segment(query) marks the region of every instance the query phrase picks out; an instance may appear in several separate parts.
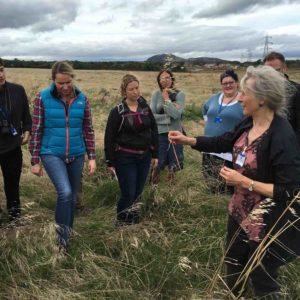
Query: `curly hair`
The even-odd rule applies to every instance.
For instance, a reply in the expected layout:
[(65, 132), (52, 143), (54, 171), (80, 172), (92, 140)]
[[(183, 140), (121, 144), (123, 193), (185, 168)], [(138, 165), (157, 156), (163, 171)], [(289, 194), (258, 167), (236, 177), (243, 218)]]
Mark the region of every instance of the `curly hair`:
[(129, 83), (134, 82), (134, 81), (138, 83), (139, 83), (139, 81), (135, 75), (129, 74), (125, 74), (127, 75), (124, 75), (121, 82), (120, 91), (122, 98), (126, 98), (126, 89)]

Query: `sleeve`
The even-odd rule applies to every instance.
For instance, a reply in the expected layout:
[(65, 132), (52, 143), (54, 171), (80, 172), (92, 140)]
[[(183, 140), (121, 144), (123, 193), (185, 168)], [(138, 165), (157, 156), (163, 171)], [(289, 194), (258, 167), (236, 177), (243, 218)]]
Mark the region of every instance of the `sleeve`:
[(181, 119), (181, 117), (184, 111), (185, 103), (185, 95), (184, 93), (180, 91), (176, 96), (176, 101), (172, 102), (170, 101), (163, 105), (165, 113), (170, 117), (174, 119)]
[(32, 120), (29, 108), (28, 98), (26, 94), (25, 90), (22, 86), (22, 92), (23, 106), (22, 123), (22, 132), (28, 131), (31, 132), (32, 124)]
[(104, 140), (104, 147), (106, 163), (108, 167), (111, 167), (115, 165), (115, 151), (116, 141), (118, 133), (118, 130), (121, 122), (121, 118), (117, 110), (117, 106), (115, 108), (111, 110), (110, 114), (109, 114), (106, 126)]
[(298, 142), (299, 146), (300, 146), (300, 86), (298, 83), (296, 87), (296, 92), (294, 96), (294, 128), (293, 128), (295, 132)]
[(42, 99), (40, 94), (38, 94), (35, 99), (34, 103), (33, 118), (33, 122), (31, 132), (31, 137), (29, 145), (29, 150), (31, 154), (31, 164), (34, 165), (40, 162), (40, 157), (41, 142), (43, 129), (44, 119), (44, 109)]
[(158, 130), (156, 122), (153, 114), (150, 108), (149, 112), (149, 116), (151, 121), (151, 145), (152, 157), (154, 158), (158, 158), (158, 146), (159, 142), (158, 137)]
[(213, 137), (209, 137), (203, 136), (196, 137), (196, 145), (191, 147), (194, 149), (203, 152), (208, 152), (221, 153), (232, 152), (233, 147), (234, 143), (234, 132), (226, 132), (226, 133), (220, 136)]
[(209, 107), (209, 100), (207, 100), (202, 106), (202, 115), (205, 122), (207, 121), (207, 114)]
[(272, 140), (270, 157), (271, 163), (271, 168), (273, 176), (274, 186), (274, 199), (278, 199), (280, 200), (285, 199), (289, 201), (293, 199), (296, 191), (299, 191), (300, 185), (300, 148), (296, 146), (296, 138), (291, 129), (289, 134), (287, 131), (285, 134), (278, 133), (281, 137), (280, 140), (275, 138), (273, 142)]
[(243, 133), (246, 128), (249, 128), (249, 124), (250, 120), (249, 118), (245, 118), (238, 124), (237, 124), (233, 130), (226, 132), (223, 135), (211, 137), (204, 136), (200, 136), (196, 137), (196, 145), (191, 147), (194, 149), (203, 152), (208, 152), (221, 153), (232, 152), (234, 144), (237, 138)]
[(95, 138), (93, 126), (92, 121), (91, 107), (89, 102), (87, 98), (86, 97), (85, 102), (84, 118), (83, 123), (83, 137), (86, 147), (87, 153), (89, 160), (91, 160), (95, 159), (96, 155), (95, 154)]
[(158, 103), (159, 92), (157, 91), (153, 93), (152, 96), (150, 104), (150, 109), (151, 107), (152, 112), (157, 124), (160, 125), (167, 125), (171, 123), (170, 116), (169, 116), (165, 113), (160, 114), (158, 110), (163, 109), (163, 106), (159, 107), (160, 106)]

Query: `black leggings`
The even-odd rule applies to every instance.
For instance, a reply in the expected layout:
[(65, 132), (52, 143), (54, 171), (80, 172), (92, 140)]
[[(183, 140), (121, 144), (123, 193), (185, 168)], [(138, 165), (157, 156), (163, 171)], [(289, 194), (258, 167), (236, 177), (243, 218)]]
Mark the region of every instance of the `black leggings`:
[[(244, 280), (240, 283), (236, 284), (237, 280), (245, 273), (244, 269), (248, 262), (252, 260), (251, 256), (259, 245), (259, 243), (249, 240), (246, 234), (235, 220), (229, 215), (227, 231), (227, 247), (228, 251), (225, 257), (226, 268), (227, 272), (226, 277), (227, 285), (235, 296), (241, 296), (246, 291), (242, 288)], [(274, 293), (279, 292), (279, 286), (277, 280), (279, 267), (284, 264), (284, 263), (273, 256), (267, 249), (260, 264), (249, 274), (255, 291), (255, 295), (260, 297)]]
[(22, 154), (21, 147), (18, 147), (13, 150), (3, 154), (0, 154), (0, 163), (4, 181), (4, 189), (6, 197), (7, 203), (7, 209), (11, 219), (19, 217), (21, 213), (19, 191), (19, 186), (22, 167)]

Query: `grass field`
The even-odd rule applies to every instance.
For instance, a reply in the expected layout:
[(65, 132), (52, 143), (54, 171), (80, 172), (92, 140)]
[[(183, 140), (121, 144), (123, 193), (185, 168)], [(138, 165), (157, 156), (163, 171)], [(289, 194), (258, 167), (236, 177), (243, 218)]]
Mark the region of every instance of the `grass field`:
[[(0, 233), (0, 299), (225, 299), (230, 297), (223, 282), (224, 271), (221, 262), (224, 251), (224, 242), (226, 227), (228, 197), (207, 195), (201, 173), (201, 154), (185, 147), (185, 167), (177, 176), (175, 184), (170, 185), (163, 174), (162, 182), (156, 187), (146, 186), (141, 204), (142, 222), (138, 225), (118, 229), (114, 227), (115, 207), (118, 197), (117, 182), (107, 177), (103, 160), (103, 134), (109, 110), (120, 100), (119, 91), (120, 79), (126, 72), (116, 71), (77, 71), (76, 83), (87, 95), (92, 105), (96, 137), (98, 170), (93, 178), (84, 173), (84, 210), (77, 212), (74, 226), (75, 232), (70, 243), (69, 255), (64, 256), (59, 253), (55, 242), (54, 211), (56, 199), (54, 188), (47, 176), (39, 179), (30, 173), (29, 155), (26, 145), (23, 149), (24, 163), (21, 184), (21, 191), (24, 225), (12, 228), (8, 225), (6, 213), (2, 215)], [(204, 100), (219, 89), (219, 73), (212, 71), (202, 73), (188, 73), (175, 74), (178, 88), (183, 90), (187, 97), (187, 113), (183, 120), (185, 129), (189, 135), (200, 135), (204, 129), (199, 125), (200, 107)], [(25, 88), (32, 106), (35, 94), (50, 84), (50, 70), (7, 69), (7, 80), (22, 84)], [(281, 283), (284, 291), (289, 291), (293, 299), (300, 299), (300, 263), (297, 261), (281, 269)], [(134, 72), (140, 80), (144, 97), (149, 100), (153, 91), (157, 88), (156, 72)], [(300, 72), (291, 69), (291, 79), (300, 82)], [(1, 207), (5, 206), (2, 181), (0, 187)]]

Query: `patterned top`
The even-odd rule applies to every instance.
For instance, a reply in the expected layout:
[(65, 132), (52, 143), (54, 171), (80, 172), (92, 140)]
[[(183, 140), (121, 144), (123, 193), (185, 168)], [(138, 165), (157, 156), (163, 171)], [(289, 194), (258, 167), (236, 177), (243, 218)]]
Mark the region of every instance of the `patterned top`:
[[(237, 221), (248, 236), (249, 240), (260, 241), (264, 234), (263, 214), (260, 209), (260, 203), (265, 197), (254, 191), (250, 191), (247, 189), (239, 187), (235, 187), (235, 191), (229, 204), (229, 214)], [(249, 145), (248, 144), (248, 131), (245, 131), (234, 144), (233, 151), (233, 167), (238, 172), (249, 178), (255, 178), (257, 167), (257, 147), (263, 137), (267, 132), (264, 133)], [(243, 165), (238, 164), (238, 158), (240, 154), (245, 154), (245, 159)]]
[[(32, 134), (29, 146), (29, 149), (32, 156), (31, 161), (32, 166), (39, 163), (40, 159), (39, 157), (40, 153), (42, 136), (44, 120), (44, 108), (40, 93), (38, 94), (34, 102), (33, 119)], [(84, 111), (83, 130), (83, 138), (85, 143), (88, 156), (89, 160), (95, 159), (95, 145), (94, 132), (92, 122), (91, 107), (88, 99), (85, 99), (85, 103), (86, 103)]]

